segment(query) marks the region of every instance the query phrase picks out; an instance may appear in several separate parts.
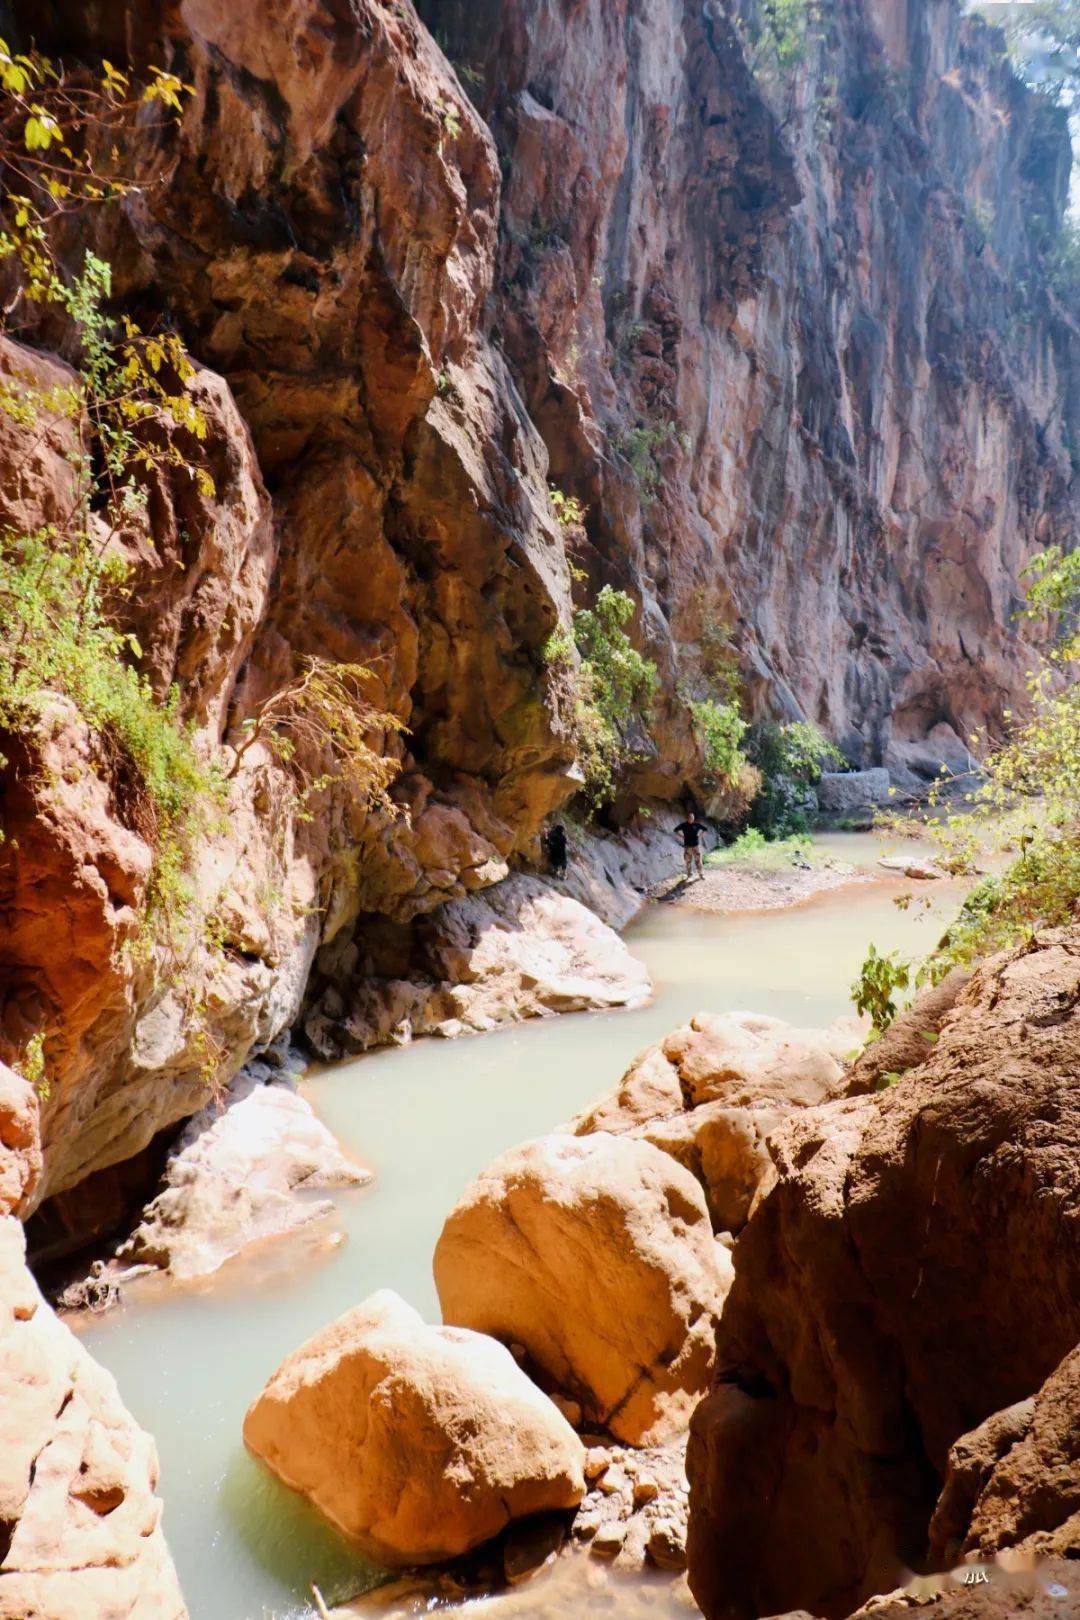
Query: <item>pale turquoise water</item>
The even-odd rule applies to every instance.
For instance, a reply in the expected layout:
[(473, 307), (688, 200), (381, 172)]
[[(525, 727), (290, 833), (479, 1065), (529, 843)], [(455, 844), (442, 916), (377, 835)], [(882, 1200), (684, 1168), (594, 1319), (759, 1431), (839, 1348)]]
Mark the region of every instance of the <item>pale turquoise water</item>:
[[(336, 1196), (348, 1243), (326, 1258), (282, 1246), (252, 1262), (238, 1261), (198, 1289), (133, 1291), (125, 1305), (86, 1330), (89, 1348), (116, 1376), (128, 1407), (158, 1438), (167, 1533), (194, 1620), (277, 1620), (311, 1613), (307, 1594), (314, 1579), (330, 1601), (358, 1587), (357, 1562), (330, 1531), (246, 1457), (239, 1439), (243, 1412), (281, 1358), (313, 1331), (379, 1286), (391, 1286), (432, 1319), (437, 1313), (429, 1262), (443, 1219), (473, 1173), (506, 1146), (548, 1130), (612, 1086), (635, 1053), (699, 1010), (755, 1009), (806, 1025), (822, 1025), (849, 1011), (847, 991), (869, 942), (916, 951), (928, 948), (956, 903), (952, 886), (921, 887), (934, 898), (933, 912), (896, 910), (891, 896), (920, 886), (901, 881), (842, 889), (790, 910), (714, 916), (654, 906), (626, 936), (653, 975), (656, 995), (648, 1007), (631, 1012), (570, 1016), (452, 1042), (429, 1040), (339, 1066), (311, 1080), (308, 1095), (350, 1152), (377, 1172), (373, 1187)], [(884, 846), (863, 835), (836, 835), (822, 842), (847, 860), (874, 862)]]

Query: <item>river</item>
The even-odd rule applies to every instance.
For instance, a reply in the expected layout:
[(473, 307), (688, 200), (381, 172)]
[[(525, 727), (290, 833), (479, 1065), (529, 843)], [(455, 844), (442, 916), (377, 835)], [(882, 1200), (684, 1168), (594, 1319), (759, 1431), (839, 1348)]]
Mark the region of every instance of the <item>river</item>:
[[(356, 1592), (366, 1578), (355, 1557), (315, 1515), (246, 1456), (240, 1438), (243, 1412), (282, 1357), (318, 1328), (378, 1287), (392, 1286), (431, 1320), (438, 1320), (430, 1258), (444, 1218), (474, 1172), (509, 1145), (547, 1131), (612, 1086), (635, 1053), (699, 1011), (754, 1010), (802, 1025), (823, 1025), (850, 1011), (848, 989), (869, 942), (914, 953), (928, 949), (956, 904), (956, 887), (885, 880), (842, 888), (783, 911), (717, 915), (653, 905), (626, 931), (627, 942), (650, 969), (656, 991), (648, 1006), (632, 1011), (562, 1017), (450, 1042), (429, 1039), (313, 1073), (305, 1083), (308, 1097), (349, 1153), (377, 1173), (373, 1186), (334, 1195), (347, 1241), (329, 1253), (288, 1241), (230, 1265), (198, 1287), (153, 1284), (131, 1288), (120, 1308), (86, 1326), (84, 1337), (92, 1353), (115, 1374), (128, 1408), (158, 1439), (167, 1533), (193, 1620), (285, 1620), (309, 1615), (312, 1580), (331, 1602)], [(838, 834), (816, 842), (843, 859), (873, 867), (884, 846), (867, 835)], [(897, 910), (892, 898), (917, 886), (932, 898), (932, 909)], [(514, 1613), (530, 1612), (520, 1593)]]

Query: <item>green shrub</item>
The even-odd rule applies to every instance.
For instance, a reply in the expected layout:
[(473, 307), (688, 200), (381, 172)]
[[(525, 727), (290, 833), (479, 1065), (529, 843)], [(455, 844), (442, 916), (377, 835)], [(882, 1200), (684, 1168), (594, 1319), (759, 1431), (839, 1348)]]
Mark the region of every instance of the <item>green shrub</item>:
[[(986, 745), (981, 786), (966, 795), (964, 808), (955, 811), (944, 798), (944, 785), (935, 786), (926, 799), (930, 816), (921, 830), (938, 846), (940, 863), (954, 874), (977, 873), (987, 857), (1012, 856), (1004, 870), (985, 877), (971, 890), (957, 917), (913, 977), (916, 983), (937, 982), (954, 966), (968, 966), (986, 953), (1022, 944), (1042, 928), (1074, 922), (1080, 914), (1080, 686), (1077, 676), (1080, 648), (1074, 618), (1080, 595), (1080, 572), (1074, 556), (1051, 551), (1036, 559), (1030, 570), (1029, 612), (1054, 614), (1059, 624), (1059, 643), (1043, 668), (1030, 674), (1027, 713), (1019, 719), (1006, 711), (1010, 731), (1000, 743), (972, 737), (973, 750)], [(872, 948), (867, 964), (880, 976), (877, 953)]]
[(1032, 619), (1051, 617), (1057, 620), (1059, 655), (1064, 657), (1077, 631), (1077, 619), (1080, 606), (1080, 549), (1064, 555), (1059, 547), (1051, 547), (1034, 557), (1022, 572), (1027, 581), (1027, 606), (1023, 616)]
[(827, 767), (844, 764), (843, 757), (817, 726), (809, 722), (791, 722), (784, 724), (768, 722), (752, 728), (747, 751), (750, 759), (761, 771), (763, 783), (751, 811), (752, 821), (770, 837), (780, 838), (810, 831), (811, 813), (809, 809), (810, 791)]
[(641, 495), (647, 503), (654, 500), (659, 491), (662, 479), (662, 458), (669, 448), (681, 441), (676, 422), (665, 420), (660, 422), (641, 421), (620, 433), (614, 442), (615, 450), (628, 462)]
[(810, 864), (814, 858), (813, 846), (808, 838), (799, 834), (783, 839), (769, 839), (759, 827), (748, 827), (730, 845), (716, 850), (706, 857), (706, 864), (721, 866), (741, 861), (748, 861), (767, 868), (781, 868), (795, 863)]
[(634, 712), (645, 710), (650, 706), (657, 687), (656, 663), (642, 656), (633, 646), (624, 628), (634, 617), (635, 604), (628, 594), (605, 584), (599, 593), (593, 608), (579, 609), (574, 616), (574, 638), (583, 662), (588, 666), (595, 683), (595, 702), (604, 719), (617, 726), (629, 720)]
[(911, 983), (912, 965), (896, 952), (881, 955), (872, 944), (851, 990), (852, 1000), (858, 1013), (870, 1015), (874, 1033), (879, 1035), (891, 1024), (899, 1010), (895, 999), (897, 992), (906, 990)]
[(551, 503), (560, 527), (566, 529), (580, 527), (583, 523), (588, 510), (579, 499), (562, 491), (553, 485), (549, 485), (549, 492)]
[(44, 1033), (39, 1031), (26, 1042), (16, 1068), (33, 1087), (41, 1103), (49, 1100), (51, 1093), (51, 1086), (48, 1076), (44, 1048)]
[(1013, 853), (1013, 859), (1002, 874), (978, 885), (925, 967), (923, 976), (936, 981), (955, 965), (966, 965), (985, 953), (1021, 943), (1041, 928), (1075, 920), (1080, 900), (1080, 688), (1071, 672), (1076, 656), (1067, 661), (1066, 685), (1058, 686), (1050, 670), (1031, 679), (1031, 715), (1016, 724), (1008, 739), (990, 750), (983, 762), (984, 783), (967, 797), (967, 808), (946, 814), (927, 829), (949, 869), (961, 873), (975, 870), (988, 855)]
[(709, 609), (702, 607), (701, 628), (699, 634), (701, 670), (714, 694), (720, 701), (730, 704), (739, 704), (742, 687), (738, 655), (733, 646), (733, 628), (730, 623), (718, 620)]
[(785, 77), (806, 59), (813, 37), (813, 24), (817, 21), (819, 7), (814, 0), (760, 0), (751, 24), (743, 29), (750, 65), (755, 73), (763, 73), (771, 77)]
[[(581, 608), (574, 613), (573, 636), (562, 626), (550, 635), (543, 649), (544, 661), (558, 672), (557, 700), (575, 743), (587, 797), (595, 809), (612, 798), (620, 776), (633, 757), (626, 735), (627, 724), (636, 716), (645, 722), (657, 687), (656, 665), (635, 649), (624, 629), (635, 613), (634, 601), (625, 593), (605, 584), (592, 608)], [(573, 657), (575, 648), (580, 661), (575, 667)]]
[(74, 496), (64, 524), (48, 524), (30, 533), (0, 532), (0, 727), (9, 732), (35, 734), (54, 693), (70, 699), (96, 740), (97, 764), (111, 781), (123, 814), (160, 855), (187, 836), (186, 821), (199, 800), (214, 790), (213, 773), (199, 762), (187, 727), (180, 721), (175, 689), (160, 699), (136, 664), (142, 653), (134, 637), (118, 628), (114, 613), (127, 587), (128, 567), (114, 541), (145, 517), (145, 471), (160, 466), (183, 468), (203, 490), (214, 489), (204, 469), (184, 461), (172, 436), (160, 444), (147, 430), (184, 428), (198, 440), (206, 435), (205, 421), (182, 387), (193, 371), (174, 338), (145, 338), (129, 321), (117, 326), (104, 312), (110, 288), (109, 267), (89, 253), (82, 274), (69, 283), (53, 267), (41, 268), (34, 251), (30, 258), (41, 300), (59, 307), (70, 319), (80, 345), (79, 370), (69, 388), (39, 391), (29, 378), (10, 381), (0, 399), (0, 408), (28, 429), (66, 416), (70, 421)]
[(1029, 676), (1026, 711), (1021, 718), (1006, 710), (1003, 718), (1010, 729), (1001, 742), (973, 736), (970, 743), (975, 753), (985, 750), (982, 766), (984, 780), (958, 811), (940, 803), (944, 789), (936, 786), (929, 797), (936, 814), (927, 830), (948, 869), (958, 873), (976, 871), (986, 858), (1008, 853), (1014, 858), (1000, 875), (984, 881), (973, 890), (957, 919), (922, 970), (923, 978), (938, 979), (954, 965), (966, 965), (984, 953), (1022, 942), (1040, 928), (1074, 920), (1080, 907), (1080, 640), (1076, 614), (1080, 605), (1080, 553), (1063, 554), (1056, 547), (1037, 556), (1028, 567), (1028, 615), (1056, 623), (1057, 643), (1044, 665)]
[(706, 699), (689, 703), (694, 729), (701, 746), (707, 772), (715, 782), (734, 785), (747, 759), (742, 746), (748, 727), (735, 704)]
[(837, 768), (845, 763), (843, 756), (814, 723), (808, 722), (792, 722), (768, 729), (759, 748), (759, 762), (763, 769), (786, 774), (807, 785), (815, 785), (828, 767)]

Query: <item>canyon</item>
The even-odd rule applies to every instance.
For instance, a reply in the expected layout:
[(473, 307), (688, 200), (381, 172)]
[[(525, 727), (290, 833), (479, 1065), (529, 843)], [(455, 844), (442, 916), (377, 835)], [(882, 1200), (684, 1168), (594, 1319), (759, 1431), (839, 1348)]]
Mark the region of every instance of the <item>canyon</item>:
[[(1080, 326), (1050, 262), (1068, 200), (1072, 149), (1064, 113), (1017, 79), (996, 32), (953, 0), (845, 0), (803, 9), (789, 39), (749, 0), (123, 0), (9, 0), (0, 13), (12, 49), (42, 49), (79, 73), (176, 74), (176, 117), (141, 117), (139, 184), (59, 223), (64, 263), (91, 251), (110, 266), (110, 309), (183, 339), (204, 431), (145, 472), (146, 502), (119, 538), (128, 580), (113, 612), (156, 699), (174, 701), (201, 758), (232, 762), (189, 854), (193, 909), (178, 937), (147, 938), (143, 919), (159, 884), (154, 836), (95, 727), (59, 693), (31, 735), (0, 727), (0, 1376), (22, 1383), (39, 1339), (56, 1370), (18, 1441), (54, 1471), (0, 1480), (0, 1615), (178, 1620), (184, 1604), (161, 1532), (153, 1443), (40, 1295), (31, 1268), (128, 1234), (120, 1259), (203, 1280), (251, 1238), (317, 1228), (332, 1206), (304, 1201), (310, 1188), (366, 1183), (288, 1078), (303, 1063), (592, 1009), (630, 1018), (654, 989), (620, 934), (673, 865), (672, 828), (691, 802), (724, 827), (746, 815), (747, 791), (718, 781), (693, 711), (732, 670), (748, 724), (813, 722), (849, 766), (914, 797), (1023, 713), (1050, 626), (1023, 613), (1025, 566), (1047, 547), (1073, 552), (1080, 518)], [(579, 1509), (593, 1531), (679, 1565), (689, 1516), (690, 1587), (709, 1620), (801, 1609), (843, 1615), (914, 1567), (1017, 1545), (1075, 1558), (1075, 1070), (1075, 930), (956, 978), (851, 1065), (852, 1031), (813, 1032), (735, 1013), (721, 990), (566, 1131), (496, 1157), (452, 1211), (435, 1257), (445, 1328), (375, 1291), (374, 1322), (408, 1313), (384, 1371), (347, 1374), (373, 1404), (382, 1377), (490, 1379), (531, 1412), (548, 1471), (537, 1485), (491, 1440), (483, 1460), (485, 1538), (519, 1512)], [(305, 801), (253, 724), (315, 658), (364, 669), (389, 791), (372, 802), (331, 778)], [(628, 724), (628, 764), (597, 814), (584, 797), (572, 671), (550, 649), (607, 587), (628, 594), (630, 640), (656, 666), (656, 700)], [(78, 426), (0, 411), (0, 523), (6, 535), (46, 531), (70, 502)], [(628, 1531), (592, 1499), (566, 1411), (626, 1446), (664, 1447), (693, 1416), (689, 1483)], [(68, 386), (79, 345), (47, 310), (0, 333), (0, 383), (47, 396)], [(542, 837), (556, 815), (570, 828), (571, 876), (551, 882)], [(607, 1295), (584, 1263), (535, 1278), (592, 1228)], [(979, 1281), (983, 1235), (1009, 1210), (993, 1281)], [(63, 1531), (44, 1553), (35, 1515), (48, 1484)], [(379, 1490), (357, 1535), (409, 1561), (379, 1521)], [(601, 1320), (571, 1344), (556, 1320), (568, 1302)], [(477, 1544), (470, 1527), (431, 1545), (445, 1557)], [(98, 1567), (123, 1571), (91, 1601), (81, 1593)], [(649, 1501), (624, 1459), (628, 1516)], [(436, 1415), (456, 1437), (452, 1391)], [(20, 1079), (38, 1042), (38, 1085)]]
[[(190, 952), (179, 988), (124, 957), (151, 855), (107, 790), (62, 785), (89, 764), (76, 719), (58, 716), (42, 770), (7, 750), (0, 891), (6, 918), (0, 1035), (9, 1061), (42, 1030), (51, 1078), (39, 1198), (65, 1198), (92, 1175), (131, 1159), (205, 1100), (204, 1062), (184, 1006), (205, 1007), (206, 1038), (224, 1078), (316, 1004), (325, 1049), (382, 1038), (437, 986), (443, 910), (536, 861), (542, 820), (575, 792), (574, 744), (544, 641), (580, 598), (610, 582), (635, 599), (635, 635), (658, 664), (661, 696), (615, 816), (710, 790), (686, 699), (701, 692), (717, 625), (730, 625), (751, 713), (818, 721), (854, 764), (888, 764), (899, 782), (966, 757), (967, 737), (1022, 700), (1034, 626), (1017, 619), (1020, 567), (1036, 547), (1072, 544), (1073, 323), (1040, 269), (1036, 228), (1061, 216), (1070, 158), (1063, 121), (1013, 79), (991, 31), (947, 2), (838, 6), (794, 75), (751, 71), (735, 22), (714, 5), (475, 7), (362, 4), (45, 6), (31, 30), (42, 47), (166, 66), (193, 88), (177, 123), (149, 132), (148, 183), (117, 205), (80, 218), (80, 231), (111, 264), (115, 294), (136, 314), (176, 325), (196, 362), (213, 496), (165, 469), (131, 549), (135, 573), (126, 611), (159, 691), (177, 681), (184, 711), (210, 743), (226, 738), (313, 653), (367, 665), (375, 702), (409, 729), (381, 740), (398, 765), (393, 816), (366, 815), (331, 791), (303, 824), (284, 811), (271, 762), (247, 760), (230, 793), (227, 823), (200, 847), (199, 890), (211, 896), (220, 950)], [(4, 496), (4, 521), (28, 525), (51, 512), (63, 483), (62, 446), (46, 441)], [(555, 518), (548, 485), (580, 500), (584, 521), (567, 529)], [(55, 363), (16, 349), (7, 369)], [(73, 948), (52, 949), (58, 914)]]

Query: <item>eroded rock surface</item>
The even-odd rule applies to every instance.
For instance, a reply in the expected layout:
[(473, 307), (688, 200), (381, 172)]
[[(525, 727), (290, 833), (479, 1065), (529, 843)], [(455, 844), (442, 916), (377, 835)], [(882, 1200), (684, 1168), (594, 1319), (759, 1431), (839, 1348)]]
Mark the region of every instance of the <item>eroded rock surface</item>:
[(506, 1348), (485, 1336), (454, 1327), (427, 1327), (416, 1312), (390, 1291), (381, 1291), (316, 1334), (283, 1362), (249, 1410), (244, 1423), (244, 1443), (286, 1483), (305, 1494), (336, 1527), (378, 1562), (391, 1565), (425, 1564), (452, 1558), (486, 1541), (518, 1517), (575, 1507), (584, 1494), (584, 1446), (549, 1399), (525, 1376)]
[(126, 1412), (111, 1376), (97, 1364), (47, 1306), (25, 1266), (23, 1233), (16, 1219), (0, 1215), (0, 1616), (4, 1620), (185, 1620), (186, 1611), (161, 1527), (161, 1504), (156, 1496), (157, 1460), (153, 1441)]
[(333, 986), (325, 991), (306, 1018), (305, 1031), (322, 1056), (333, 1057), (429, 1033), (447, 1037), (468, 1031), (485, 1031), (509, 1022), (559, 1013), (640, 1005), (651, 992), (650, 976), (612, 929), (583, 904), (536, 878), (519, 873), (478, 895), (450, 902), (402, 936), (391, 935), (388, 952), (408, 977), (372, 977), (367, 967), (345, 974), (355, 988), (343, 993)]
[(578, 1403), (586, 1422), (605, 1426), (618, 1438), (636, 1444), (664, 1439), (683, 1426), (712, 1373), (714, 1325), (730, 1278), (730, 1256), (714, 1239), (701, 1189), (690, 1174), (650, 1144), (601, 1132), (588, 1137), (548, 1136), (503, 1153), (476, 1178), (446, 1220), (433, 1263), (444, 1319), (522, 1346), (542, 1382)]
[(277, 1077), (265, 1063), (248, 1065), (222, 1098), (209, 1105), (188, 1124), (169, 1157), (163, 1186), (118, 1254), (117, 1266), (149, 1265), (182, 1280), (209, 1275), (251, 1243), (302, 1229), (333, 1214), (331, 1201), (301, 1196), (321, 1189), (364, 1186), (373, 1176), (345, 1158), (336, 1141), (286, 1075)]
[(0, 1063), (0, 1213), (19, 1215), (28, 1207), (33, 1197), (41, 1170), (41, 1149), (38, 1099), (31, 1084), (19, 1074)]
[[(790, 72), (748, 67), (738, 27), (754, 39), (760, 13), (689, 0), (586, 0), (572, 8), (419, 0), (493, 131), (506, 168), (496, 309), (500, 336), (549, 453), (553, 480), (589, 508), (575, 549), (593, 584), (631, 568), (668, 692), (706, 672), (711, 625), (730, 622), (754, 700), (821, 720), (858, 765), (891, 767), (904, 784), (969, 763), (965, 743), (978, 716), (994, 714), (1027, 665), (1010, 608), (1019, 553), (1076, 524), (1066, 434), (1052, 448), (1040, 432), (1050, 397), (1065, 399), (1076, 336), (1054, 294), (1038, 292), (1021, 327), (1012, 316), (1022, 269), (1036, 254), (1031, 222), (1065, 188), (1071, 159), (1059, 124), (1010, 80), (990, 29), (942, 0), (896, 6), (865, 0), (819, 12), (819, 35)], [(655, 785), (693, 750), (678, 702), (668, 702), (642, 780)]]
[(930, 1525), (931, 1554), (942, 1561), (961, 1555), (989, 1558), (1003, 1549), (1018, 1548), (1036, 1557), (1057, 1556), (1080, 1557), (1080, 1345), (1053, 1372), (1035, 1396), (991, 1416), (971, 1434), (961, 1437), (950, 1450), (944, 1488)]
[[(1067, 1521), (1073, 1509), (1057, 1481), (1075, 1442), (1060, 1413), (1080, 1332), (1080, 935), (1064, 929), (984, 964), (961, 991), (927, 1059), (882, 1093), (837, 1101), (796, 1114), (770, 1138), (778, 1176), (739, 1239), (735, 1279), (718, 1334), (718, 1383), (695, 1415), (690, 1448), (692, 1584), (707, 1617), (748, 1616), (801, 1606), (839, 1615), (925, 1558), (929, 1517), (947, 1470), (950, 1448), (990, 1416), (1043, 1391), (1044, 1418), (1038, 1442), (1027, 1438), (1000, 1462), (1015, 1456), (1017, 1506), (1003, 1511), (1001, 1542), (1011, 1535)], [(995, 1539), (993, 1496), (986, 1503), (988, 1540)], [(1043, 1522), (1036, 1478), (1049, 1493)], [(1045, 1445), (1046, 1474), (1034, 1459)]]
[[(685, 698), (707, 696), (719, 628), (730, 624), (751, 713), (816, 718), (861, 766), (892, 762), (903, 777), (963, 763), (972, 727), (995, 727), (1022, 687), (1037, 627), (1014, 613), (1018, 573), (1032, 549), (1074, 537), (1075, 329), (1039, 264), (1041, 236), (1065, 205), (1069, 157), (1065, 120), (1013, 80), (991, 32), (941, 0), (912, 0), (902, 29), (876, 0), (832, 8), (790, 75), (752, 67), (736, 17), (699, 0), (586, 0), (570, 8), (401, 0), (129, 4), (90, 0), (33, 17), (36, 43), (59, 54), (164, 65), (192, 87), (180, 120), (149, 139), (147, 186), (79, 226), (113, 267), (114, 297), (177, 327), (195, 357), (213, 496), (163, 474), (139, 531), (123, 538), (136, 572), (125, 611), (160, 690), (175, 682), (207, 748), (225, 741), (313, 654), (370, 665), (373, 698), (409, 728), (378, 743), (401, 763), (395, 819), (365, 816), (331, 792), (302, 826), (285, 825), (269, 761), (250, 758), (198, 873), (224, 954), (193, 952), (182, 996), (127, 955), (152, 855), (77, 717), (59, 711), (37, 754), (5, 744), (1, 1052), (11, 1062), (42, 1032), (51, 1079), (38, 1198), (63, 1194), (204, 1104), (207, 1049), (227, 1076), (295, 1019), (314, 958), (317, 990), (353, 1013), (368, 977), (413, 985), (417, 960), (364, 974), (386, 934), (503, 880), (514, 863), (535, 860), (542, 821), (576, 790), (565, 697), (543, 651), (551, 631), (608, 582), (635, 598), (634, 639), (659, 663), (661, 695), (617, 820), (639, 803), (717, 798)], [(71, 479), (60, 427), (26, 455), (8, 421), (2, 518), (18, 530), (55, 516)], [(10, 346), (0, 366), (63, 379), (61, 363)], [(358, 1011), (359, 1026), (391, 1029), (415, 1016), (404, 1001)], [(585, 507), (582, 523), (556, 522), (549, 484)], [(580, 882), (591, 904), (609, 885), (596, 871)], [(193, 1004), (211, 1010), (206, 1032), (184, 1015)]]
[(844, 1071), (839, 1056), (852, 1040), (845, 1028), (829, 1032), (796, 1030), (777, 1019), (754, 1014), (736, 1013), (721, 1015), (701, 1014), (637, 1058), (612, 1093), (579, 1118), (573, 1127), (579, 1136), (602, 1130), (646, 1140), (671, 1155), (697, 1178), (704, 1192), (715, 1229), (737, 1233), (745, 1223), (758, 1192), (771, 1179), (773, 1167), (765, 1139), (793, 1109), (817, 1104), (836, 1091)]

